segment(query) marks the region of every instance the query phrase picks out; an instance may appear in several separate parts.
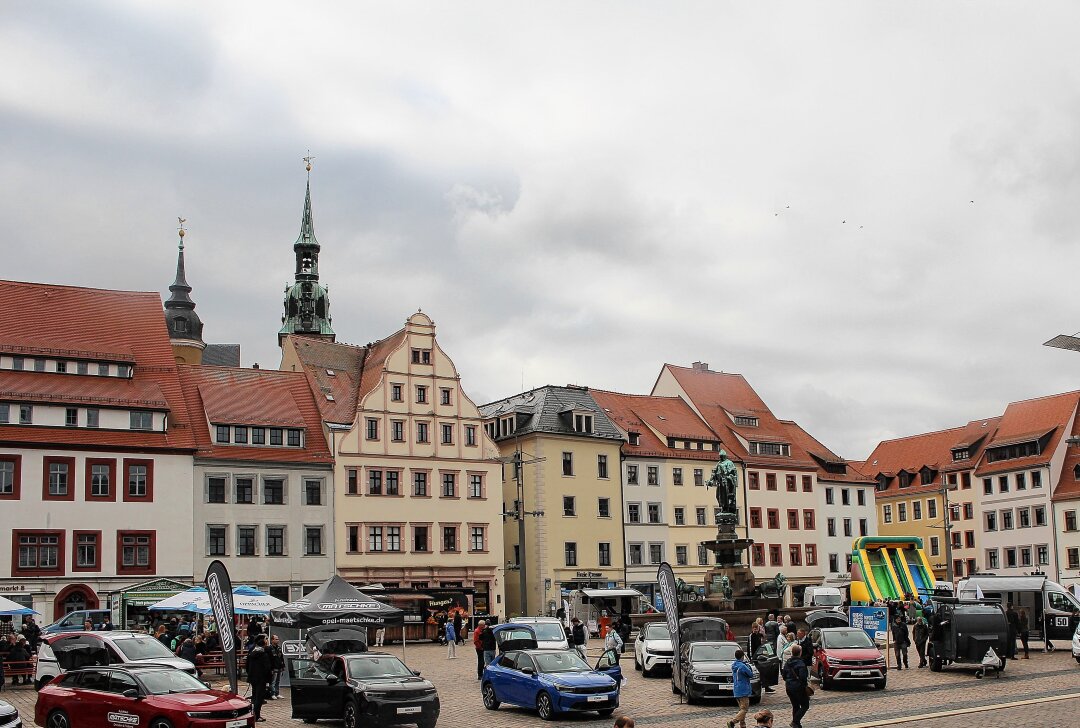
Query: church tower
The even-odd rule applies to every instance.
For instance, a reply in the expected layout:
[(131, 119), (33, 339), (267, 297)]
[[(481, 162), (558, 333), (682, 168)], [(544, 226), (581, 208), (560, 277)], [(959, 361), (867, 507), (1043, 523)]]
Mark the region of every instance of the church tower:
[(166, 322), (175, 358), (178, 363), (198, 365), (202, 363), (203, 355), (206, 345), (202, 338), (203, 324), (199, 316), (195, 311), (195, 304), (190, 297), (192, 289), (186, 280), (184, 252), (184, 239), (186, 231), (183, 226), (184, 218), (178, 218), (180, 223), (179, 232), (179, 248), (175, 280), (169, 288), (171, 295), (164, 305)]
[(310, 182), (311, 161), (313, 157), (304, 157), (307, 173), (307, 187), (300, 233), (294, 245), (295, 259), (295, 282), (285, 288), (283, 324), (278, 335), (279, 347), (287, 335), (294, 334), (317, 337), (334, 342), (335, 334), (331, 327), (328, 288), (319, 283), (318, 269), (320, 246), (314, 234), (311, 205)]

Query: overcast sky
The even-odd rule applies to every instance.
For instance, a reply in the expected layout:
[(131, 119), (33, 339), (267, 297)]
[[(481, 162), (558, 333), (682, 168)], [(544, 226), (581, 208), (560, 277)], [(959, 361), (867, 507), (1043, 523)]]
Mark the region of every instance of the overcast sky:
[(843, 456), (863, 459), (880, 439), (958, 425), (1002, 412), (1007, 402), (1077, 388), (1080, 355), (1040, 346), (1050, 336), (1080, 330), (1077, 288), (1080, 181), (1080, 91), (1075, 41), (1080, 5), (1066, 2), (636, 3), (348, 3), (34, 2), (0, 4), (0, 217), (4, 230), (2, 278), (166, 292), (175, 268), (176, 216), (188, 217), (188, 275), (209, 342), (241, 342), (245, 365), (277, 366), (282, 290), (291, 276), (305, 183), (301, 158), (310, 147), (315, 225), (338, 340), (361, 344), (390, 335), (419, 307), (431, 315), (472, 399), (480, 403), (544, 384), (573, 384), (648, 393), (663, 363), (708, 362), (714, 369), (743, 373), (779, 417), (794, 419)]

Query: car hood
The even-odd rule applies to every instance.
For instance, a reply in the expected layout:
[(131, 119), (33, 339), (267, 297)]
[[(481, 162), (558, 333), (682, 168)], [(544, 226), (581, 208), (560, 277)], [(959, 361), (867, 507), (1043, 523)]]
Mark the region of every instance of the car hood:
[(370, 689), (391, 691), (394, 690), (412, 690), (430, 688), (435, 687), (431, 682), (420, 677), (390, 677), (388, 678), (367, 678), (360, 680), (356, 680), (356, 686), (361, 689)]
[(884, 659), (881, 652), (877, 649), (873, 648), (859, 648), (849, 649), (827, 648), (823, 651), (829, 659), (856, 660)]
[(195, 666), (190, 661), (176, 657), (162, 657), (160, 658), (149, 658), (137, 660), (131, 660), (127, 661), (128, 664), (147, 663), (151, 663), (157, 665), (165, 665), (193, 673)]
[(595, 671), (577, 672), (543, 673), (540, 676), (548, 681), (576, 687), (605, 686), (614, 686), (615, 680), (608, 675)]
[(650, 650), (667, 650), (669, 651), (673, 649), (672, 641), (669, 639), (647, 639), (643, 641), (643, 648)]
[(179, 693), (153, 696), (147, 699), (160, 706), (188, 710), (210, 711), (243, 709), (250, 705), (248, 700), (225, 691), (215, 690), (187, 693)]
[(537, 649), (568, 649), (568, 642), (565, 638), (561, 640), (537, 640)]
[(733, 661), (699, 661), (691, 664), (691, 668), (695, 673), (704, 674), (732, 674), (732, 669)]

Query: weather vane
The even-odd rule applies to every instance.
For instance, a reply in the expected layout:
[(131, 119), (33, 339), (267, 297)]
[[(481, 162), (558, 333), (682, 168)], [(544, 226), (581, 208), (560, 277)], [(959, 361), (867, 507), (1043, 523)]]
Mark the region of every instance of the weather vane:
[(180, 238), (180, 242), (179, 244), (180, 250), (183, 250), (184, 244), (183, 239), (186, 233), (184, 226), (186, 222), (186, 218), (178, 217), (178, 221), (179, 225), (178, 232)]
[(312, 166), (312, 162), (315, 157), (310, 154), (310, 149), (308, 149), (308, 155), (302, 158), (305, 163), (307, 173), (310, 173)]

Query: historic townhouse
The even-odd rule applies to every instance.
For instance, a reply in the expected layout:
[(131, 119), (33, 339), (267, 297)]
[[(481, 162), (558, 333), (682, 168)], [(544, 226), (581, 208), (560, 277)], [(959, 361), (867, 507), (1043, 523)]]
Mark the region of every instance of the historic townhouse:
[[(927, 557), (938, 579), (945, 579), (948, 574), (948, 559), (951, 551), (954, 579), (969, 575), (984, 567), (979, 551), (981, 534), (979, 507), (981, 490), (975, 487), (974, 470), (980, 461), (984, 448), (995, 434), (1000, 417), (971, 421), (965, 426), (881, 442), (859, 468), (876, 482), (875, 497), (879, 532), (885, 536), (915, 536), (922, 539)], [(946, 542), (946, 525), (951, 526), (951, 548)]]
[(873, 536), (878, 534), (874, 494), (874, 481), (861, 472), (857, 463), (847, 461), (834, 453), (795, 423), (784, 421), (791, 438), (814, 460), (817, 467), (816, 479), (817, 507), (825, 522), (817, 524), (821, 545), (825, 582), (842, 586), (849, 582), (852, 543), (854, 539), (863, 536)]
[(711, 566), (708, 552), (700, 543), (715, 538), (717, 530), (715, 524), (716, 492), (705, 487), (723, 444), (715, 432), (680, 398), (622, 394), (590, 389), (592, 397), (625, 438), (622, 447), (622, 489), (625, 536), (626, 584), (647, 594), (653, 602), (657, 592), (657, 567), (664, 559), (673, 565), (676, 576), (695, 586), (702, 585)]
[[(560, 603), (564, 591), (581, 588), (621, 586), (625, 583), (624, 559), (623, 506), (620, 484), (620, 447), (624, 437), (589, 394), (588, 388), (546, 386), (481, 406), (487, 433), (496, 442), (505, 463), (502, 474), (502, 495), (507, 511), (543, 512), (526, 516), (526, 544), (519, 543), (517, 520), (507, 518), (505, 540), (509, 563), (506, 588), (509, 614), (552, 614)], [(521, 560), (526, 568), (527, 603), (522, 606), (519, 594)], [(519, 500), (517, 476), (521, 477), (524, 497)], [(520, 458), (521, 468), (514, 468), (515, 458)]]
[(1055, 568), (1058, 582), (1068, 587), (1072, 587), (1080, 583), (1080, 526), (1078, 526), (1078, 513), (1080, 513), (1080, 417), (1074, 419), (1070, 435), (1066, 442), (1067, 447), (1065, 460), (1052, 497), (1052, 518), (1055, 533), (1057, 558)]
[(788, 424), (778, 420), (742, 375), (711, 371), (706, 364), (699, 362), (688, 368), (665, 364), (652, 390), (652, 395), (680, 397), (718, 434), (733, 460), (742, 462), (740, 484), (746, 495), (742, 516), (754, 541), (750, 560), (754, 577), (760, 580), (782, 573), (788, 578), (788, 598), (799, 602), (805, 586), (821, 583), (826, 571), (822, 561), (817, 478), (821, 465), (804, 449)]
[(5, 281), (0, 282), (0, 475), (0, 531), (0, 593), (37, 610), (47, 622), (73, 609), (115, 607), (127, 624), (146, 618), (138, 602), (123, 599), (134, 586), (160, 577), (189, 582), (193, 574), (191, 535), (193, 526), (192, 459), (195, 444), (159, 297), (156, 293), (113, 291)]
[(194, 460), (194, 573), (199, 579), (213, 559), (224, 561), (234, 583), (256, 585), (286, 602), (298, 598), (334, 574), (333, 461), (324, 436), (321, 418), (304, 374), (269, 370), (181, 365), (180, 377), (197, 447)]
[(1080, 392), (1069, 392), (1009, 404), (974, 473), (975, 487), (979, 488), (983, 533), (980, 546), (984, 555), (980, 567), (1001, 575), (1026, 574), (1038, 568), (1057, 580), (1059, 563), (1051, 505), (1052, 490), (1063, 476), (1063, 467), (1068, 448), (1067, 439), (1073, 430)]

